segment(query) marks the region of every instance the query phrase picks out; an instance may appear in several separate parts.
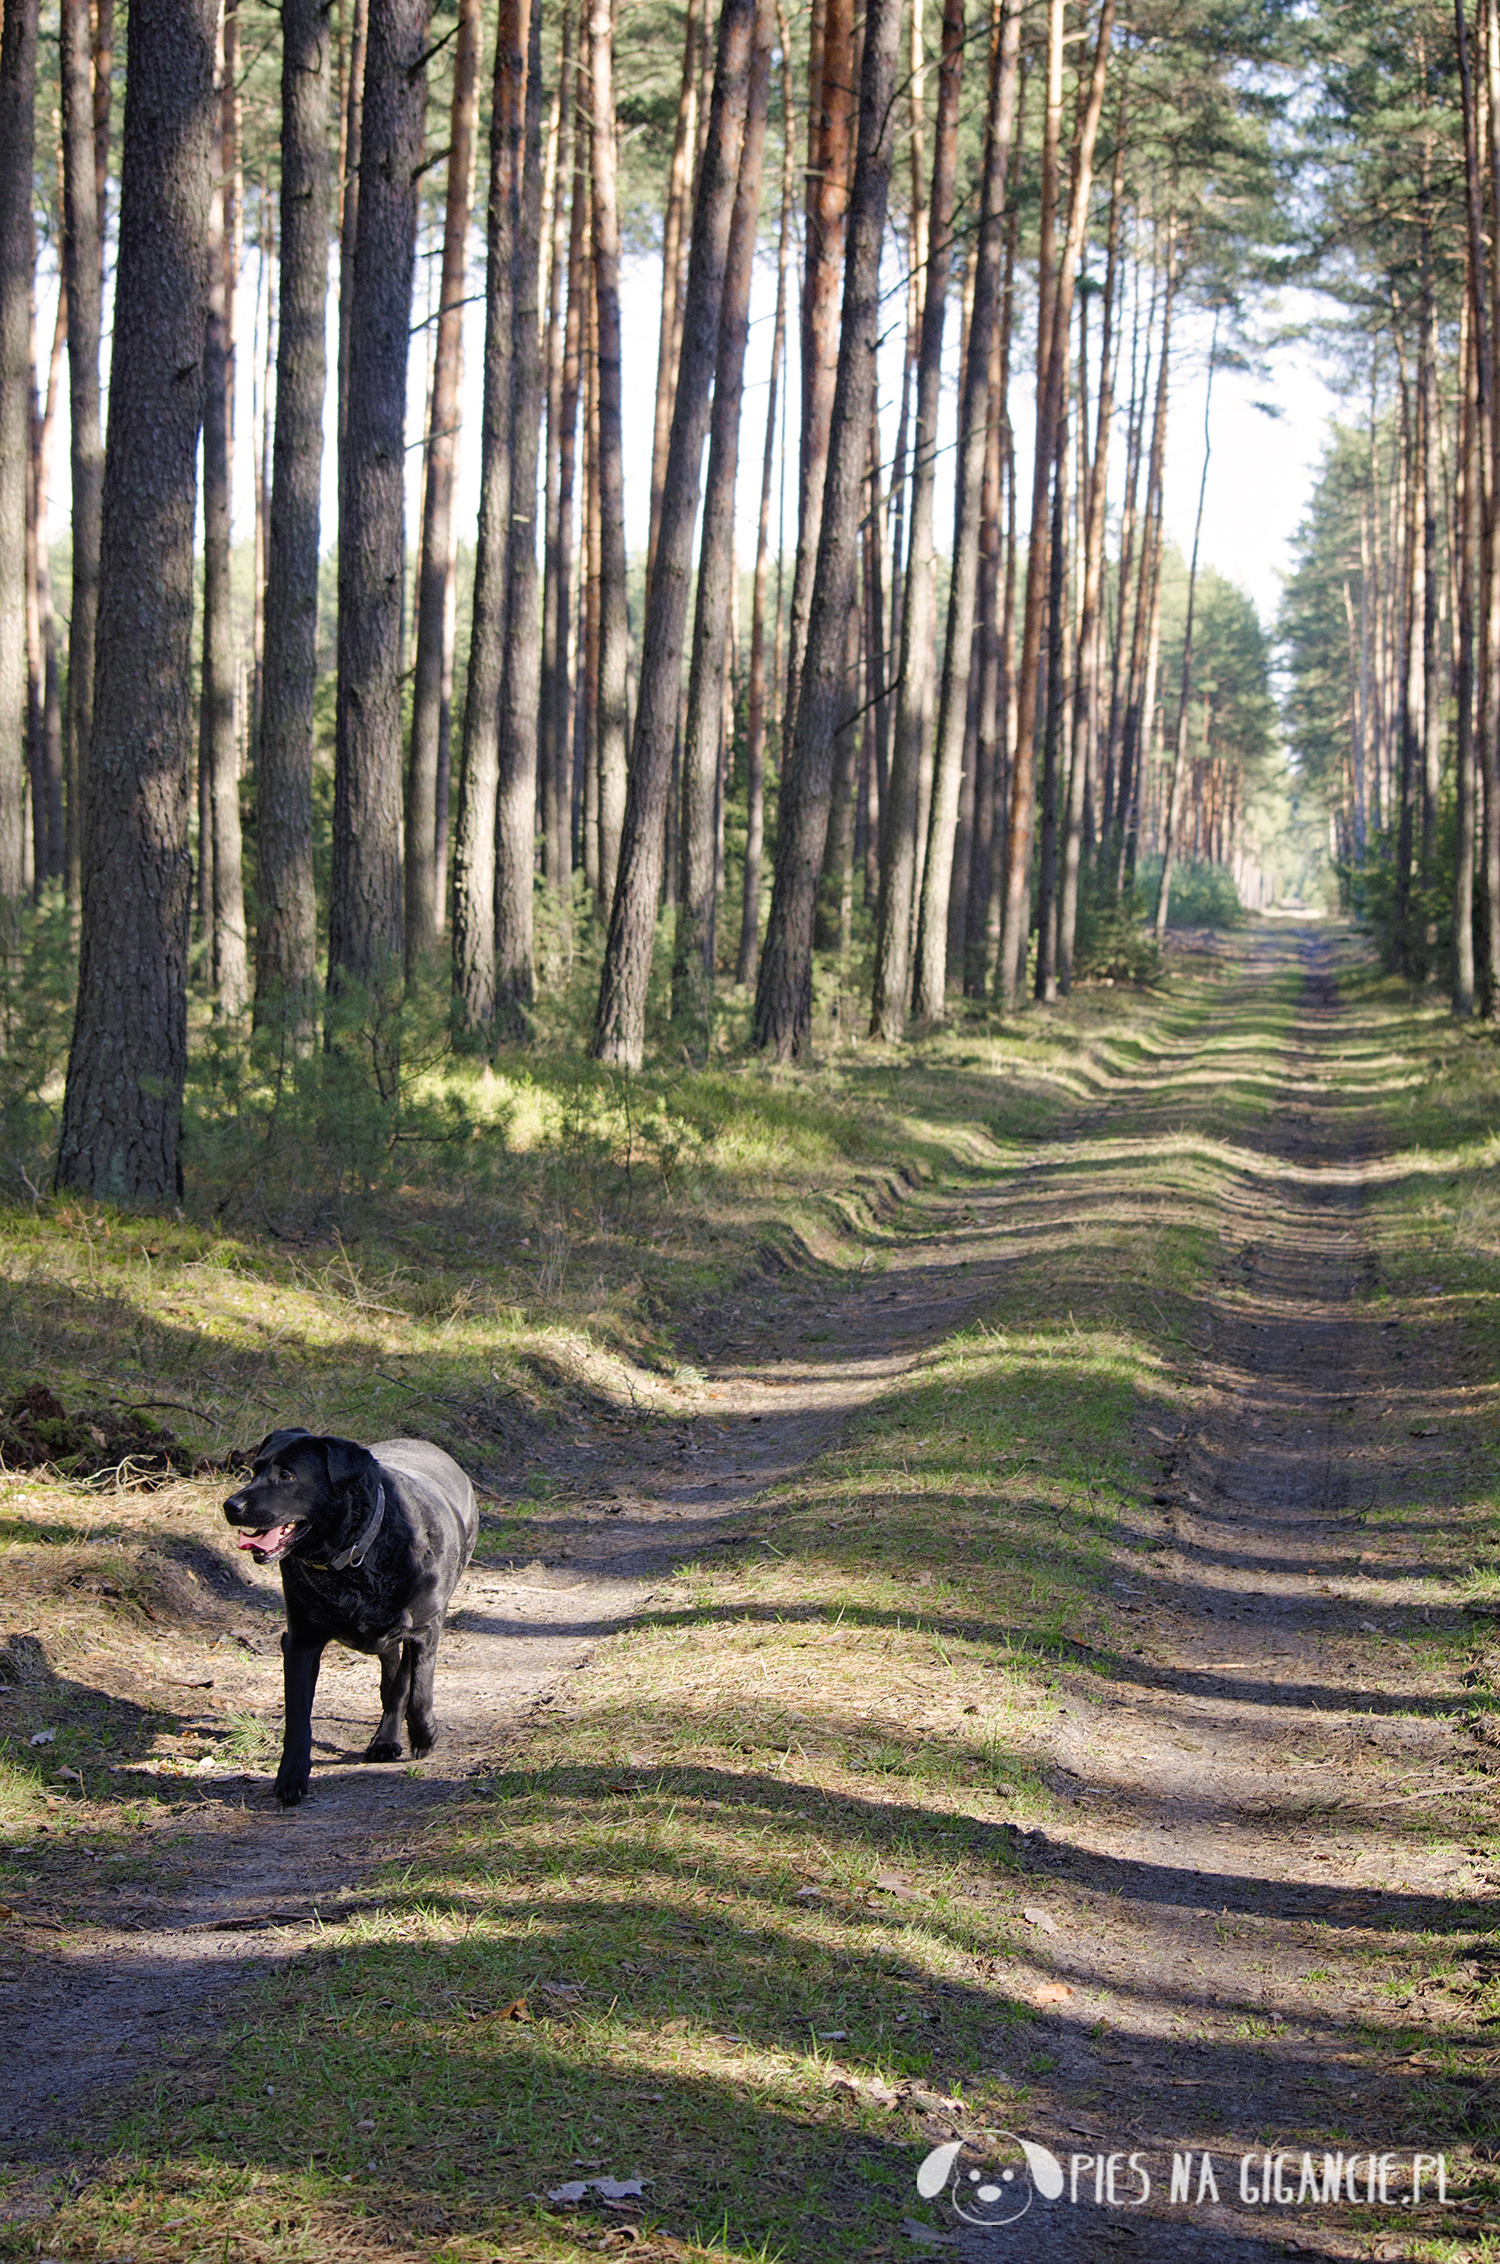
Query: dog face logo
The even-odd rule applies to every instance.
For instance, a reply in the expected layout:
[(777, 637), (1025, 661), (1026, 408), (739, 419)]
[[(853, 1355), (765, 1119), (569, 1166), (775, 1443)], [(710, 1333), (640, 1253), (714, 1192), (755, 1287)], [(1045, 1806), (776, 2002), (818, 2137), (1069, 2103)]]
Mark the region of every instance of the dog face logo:
[(924, 2199), (933, 2200), (945, 2190), (955, 2215), (965, 2223), (996, 2230), (1016, 2222), (1027, 2212), (1036, 2193), (1051, 2201), (1062, 2195), (1065, 2179), (1060, 2163), (1046, 2148), (1001, 2131), (981, 2154), (962, 2140), (947, 2142), (929, 2153), (918, 2170), (917, 2190)]

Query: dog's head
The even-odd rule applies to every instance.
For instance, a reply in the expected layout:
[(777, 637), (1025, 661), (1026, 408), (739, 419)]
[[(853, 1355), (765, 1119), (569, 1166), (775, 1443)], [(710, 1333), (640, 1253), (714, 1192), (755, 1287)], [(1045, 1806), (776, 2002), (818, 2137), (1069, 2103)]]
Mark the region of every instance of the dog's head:
[(326, 1558), (348, 1545), (359, 1533), (375, 1504), (379, 1482), (376, 1461), (367, 1449), (345, 1439), (316, 1435), (297, 1428), (270, 1433), (254, 1451), (252, 1480), (229, 1497), (223, 1506), (227, 1521), (239, 1531), (238, 1546), (251, 1552), (259, 1563), (269, 1565), (294, 1554)]

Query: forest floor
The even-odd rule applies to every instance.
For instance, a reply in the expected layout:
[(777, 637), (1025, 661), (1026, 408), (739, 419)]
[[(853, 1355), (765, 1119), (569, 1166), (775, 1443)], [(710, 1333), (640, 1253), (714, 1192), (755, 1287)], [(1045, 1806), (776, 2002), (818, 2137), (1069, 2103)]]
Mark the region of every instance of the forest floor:
[[(773, 1268), (728, 1268), (660, 1325), (673, 1357), (632, 1360), (618, 1341), (538, 1382), (538, 1423), (482, 1462), (484, 1523), (437, 1669), (444, 1742), (419, 1769), (362, 1769), (375, 1692), (367, 1661), (331, 1662), (320, 1691), (313, 1798), (287, 1817), (273, 1807), (279, 1592), (229, 1553), (212, 1473), (142, 1492), (29, 1475), (0, 1479), (0, 2001), (12, 2046), (0, 2071), (0, 2256), (132, 2259), (636, 2259), (1103, 2258), (1500, 2258), (1500, 1530), (1493, 1450), (1500, 1374), (1500, 1054), (1372, 971), (1347, 929), (1270, 922), (1177, 949), (1158, 995), (1094, 997), (933, 1042), (895, 1073), (948, 1096), (946, 1142), (908, 1126), (900, 1204), (870, 1191)], [(89, 1225), (131, 1245), (136, 1403), (158, 1357), (174, 1397), (213, 1333), (250, 1328), (279, 1259), (242, 1248), (232, 1277), (126, 1222)], [(357, 1424), (370, 1377), (409, 1357), (419, 1413), (432, 1376), (365, 1286), (351, 1382), (330, 1382), (315, 1329), (241, 1380), (244, 1410)], [(917, 2165), (945, 2141), (1018, 2173), (970, 2214), (1004, 2217), (1027, 2174), (1009, 2133), (1052, 2151), (1070, 2188), (997, 2231), (917, 2195)], [(60, 1376), (71, 1340), (41, 1223), (8, 1278), (38, 1301)]]

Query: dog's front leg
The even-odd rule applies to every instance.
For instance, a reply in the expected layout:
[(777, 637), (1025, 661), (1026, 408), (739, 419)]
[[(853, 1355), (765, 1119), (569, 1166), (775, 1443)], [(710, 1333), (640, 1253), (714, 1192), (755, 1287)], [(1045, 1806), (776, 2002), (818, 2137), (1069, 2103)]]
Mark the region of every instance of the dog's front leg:
[(324, 1640), (296, 1635), (290, 1627), (282, 1636), (284, 1663), (285, 1719), (283, 1754), (275, 1786), (276, 1797), (285, 1807), (300, 1803), (309, 1789), (311, 1759), (311, 1714)]
[(401, 1718), (405, 1710), (411, 1679), (410, 1646), (398, 1641), (380, 1652), (382, 1718), (376, 1733), (363, 1755), (366, 1761), (379, 1762), (398, 1760), (402, 1757)]
[(438, 1637), (435, 1632), (420, 1636), (406, 1646), (411, 1662), (411, 1685), (406, 1714), (413, 1755), (425, 1754), (432, 1747), (437, 1734), (432, 1711), (433, 1693)]

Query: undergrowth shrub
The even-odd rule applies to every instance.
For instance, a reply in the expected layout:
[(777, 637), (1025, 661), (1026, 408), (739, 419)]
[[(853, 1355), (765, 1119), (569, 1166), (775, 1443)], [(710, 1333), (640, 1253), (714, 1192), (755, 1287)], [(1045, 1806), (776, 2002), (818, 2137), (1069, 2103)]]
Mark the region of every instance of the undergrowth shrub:
[(72, 1031), (77, 962), (73, 919), (58, 890), (50, 888), (40, 904), (22, 911), (14, 978), (4, 986), (0, 1009), (3, 1020), (3, 1048), (0, 1052), (0, 1187), (13, 1196), (33, 1201), (51, 1185), (59, 1127), (67, 1053)]
[[(1207, 861), (1191, 860), (1174, 863), (1168, 909), (1168, 927), (1232, 929), (1242, 925), (1246, 916), (1234, 879), (1226, 867)], [(1142, 860), (1137, 877), (1137, 889), (1147, 918), (1154, 916), (1162, 864), (1160, 856)]]
[(1151, 984), (1160, 974), (1161, 955), (1153, 939), (1143, 928), (1147, 910), (1138, 884), (1130, 882), (1118, 897), (1108, 885), (1101, 886), (1089, 878), (1080, 889), (1075, 935), (1074, 970), (1075, 979), (1105, 979), (1142, 986)]

